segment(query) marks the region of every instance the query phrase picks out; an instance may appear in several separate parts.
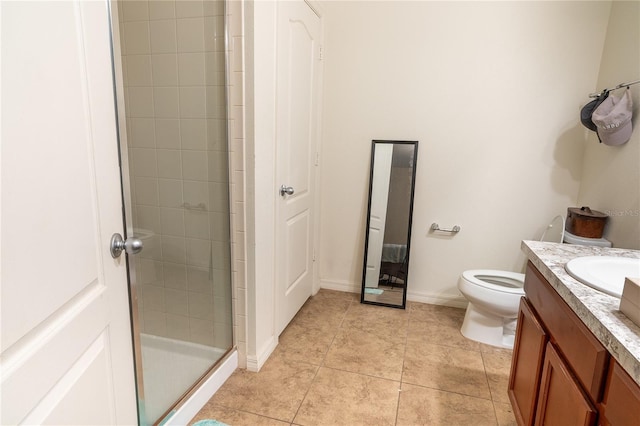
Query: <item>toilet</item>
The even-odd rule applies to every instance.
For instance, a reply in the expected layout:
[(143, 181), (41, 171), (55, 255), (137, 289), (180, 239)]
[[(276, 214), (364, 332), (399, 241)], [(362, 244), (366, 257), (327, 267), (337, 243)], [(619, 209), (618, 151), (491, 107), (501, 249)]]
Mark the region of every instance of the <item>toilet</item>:
[[(520, 300), (524, 293), (524, 274), (506, 271), (478, 269), (464, 271), (458, 282), (458, 289), (469, 302), (467, 308), (461, 331), (466, 338), (502, 348), (513, 348), (517, 318)], [(553, 219), (541, 237), (540, 241), (610, 247), (611, 243), (604, 238), (596, 239), (578, 237), (565, 232), (564, 227), (565, 219), (560, 215)]]

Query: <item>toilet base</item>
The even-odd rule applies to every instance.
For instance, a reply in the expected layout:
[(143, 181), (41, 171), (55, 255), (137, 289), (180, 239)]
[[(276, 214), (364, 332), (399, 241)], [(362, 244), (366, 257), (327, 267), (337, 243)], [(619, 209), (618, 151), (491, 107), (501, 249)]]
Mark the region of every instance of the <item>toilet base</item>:
[(516, 323), (518, 318), (507, 318), (494, 315), (481, 309), (469, 302), (465, 315), (464, 321), (461, 330), (462, 335), (469, 339), (497, 347), (512, 349), (514, 344)]

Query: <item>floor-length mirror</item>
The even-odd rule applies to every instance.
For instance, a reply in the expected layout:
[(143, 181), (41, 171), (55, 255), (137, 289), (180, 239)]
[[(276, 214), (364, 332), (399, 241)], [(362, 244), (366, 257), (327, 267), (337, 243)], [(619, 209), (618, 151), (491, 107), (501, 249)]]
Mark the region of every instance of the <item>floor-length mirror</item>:
[(130, 258), (130, 276), (140, 425), (165, 422), (179, 402), (233, 345), (231, 274), (225, 37), (225, 2), (221, 0), (189, 1), (147, 0), (112, 2), (114, 21), (114, 52), (121, 55), (122, 73), (119, 77), (124, 97), (124, 121), (121, 125), (121, 133), (123, 163), (128, 163), (129, 175), (123, 177), (131, 195), (125, 198), (128, 234), (141, 239), (144, 244), (143, 252)]
[(408, 280), (408, 271), (413, 203), (418, 141), (399, 141), (373, 140), (372, 145), (368, 211), (365, 244), (361, 302), (400, 308), (405, 308)]

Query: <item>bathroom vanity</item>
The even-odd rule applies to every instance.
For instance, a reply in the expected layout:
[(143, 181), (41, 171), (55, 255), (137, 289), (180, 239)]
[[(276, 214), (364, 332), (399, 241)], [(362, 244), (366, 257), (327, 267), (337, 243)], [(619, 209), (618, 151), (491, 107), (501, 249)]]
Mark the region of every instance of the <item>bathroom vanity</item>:
[(545, 424), (560, 425), (640, 425), (640, 328), (619, 311), (620, 300), (579, 283), (565, 272), (564, 265), (575, 257), (601, 255), (629, 257), (640, 257), (640, 251), (525, 241), (521, 248), (529, 256), (524, 287), (526, 296), (521, 300), (508, 392), (517, 422), (521, 425)]

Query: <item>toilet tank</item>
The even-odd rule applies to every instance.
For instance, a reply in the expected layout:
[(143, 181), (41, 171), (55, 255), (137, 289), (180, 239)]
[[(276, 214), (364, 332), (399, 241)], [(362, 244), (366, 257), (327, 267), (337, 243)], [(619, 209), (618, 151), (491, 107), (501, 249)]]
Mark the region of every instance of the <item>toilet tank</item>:
[(564, 235), (563, 242), (569, 244), (583, 245), (590, 246), (608, 247), (612, 247), (612, 243), (608, 240), (604, 238), (589, 238), (577, 236), (572, 234), (565, 230)]

